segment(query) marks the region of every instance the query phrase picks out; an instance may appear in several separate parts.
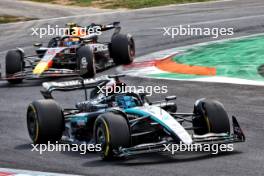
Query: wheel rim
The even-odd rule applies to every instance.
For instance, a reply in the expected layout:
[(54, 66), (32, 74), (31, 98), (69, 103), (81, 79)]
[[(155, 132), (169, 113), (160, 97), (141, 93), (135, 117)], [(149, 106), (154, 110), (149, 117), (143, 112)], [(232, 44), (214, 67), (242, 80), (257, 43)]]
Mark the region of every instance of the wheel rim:
[(28, 114), (27, 123), (29, 135), (30, 135), (31, 139), (35, 141), (36, 140), (36, 136), (38, 125), (36, 117), (36, 115), (32, 109), (31, 109)]
[(130, 39), (129, 43), (128, 48), (129, 57), (132, 58), (135, 56), (135, 47), (133, 39)]
[(101, 126), (99, 128), (98, 126), (97, 133), (97, 142), (96, 140), (97, 144), (101, 144), (101, 145), (103, 149), (106, 144), (106, 136), (104, 131)]

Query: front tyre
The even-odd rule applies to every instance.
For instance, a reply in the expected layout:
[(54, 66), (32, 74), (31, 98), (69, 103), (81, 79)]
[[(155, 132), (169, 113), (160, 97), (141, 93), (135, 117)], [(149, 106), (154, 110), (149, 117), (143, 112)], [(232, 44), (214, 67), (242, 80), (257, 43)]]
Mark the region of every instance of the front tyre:
[(196, 102), (194, 108), (194, 112), (195, 116), (193, 119), (194, 133), (200, 135), (202, 135), (208, 133), (226, 133), (230, 134), (230, 124), (229, 120), (228, 115), (223, 106), (220, 102), (212, 100), (205, 99), (201, 99)]
[(77, 50), (77, 67), (80, 71), (80, 76), (84, 78), (91, 78), (95, 76), (96, 72), (94, 57), (94, 55), (92, 51), (89, 47), (85, 46), (83, 46)]
[[(7, 54), (5, 59), (6, 65), (6, 75), (7, 77), (11, 76), (16, 73), (22, 72), (24, 69), (24, 57), (22, 52), (18, 50), (9, 50)], [(14, 79), (8, 79), (8, 82), (12, 84), (17, 84), (22, 82), (24, 80), (20, 78), (16, 78)]]
[(62, 110), (60, 106), (53, 100), (49, 99), (50, 100), (40, 100), (32, 102), (29, 106), (27, 112), (27, 126), (30, 138), (32, 139), (33, 143), (37, 144), (46, 143), (49, 141), (52, 142), (58, 141), (61, 139), (64, 128), (64, 119)]
[(100, 115), (95, 122), (94, 129), (95, 140), (97, 144), (101, 144), (102, 149), (101, 154), (102, 159), (105, 160), (111, 160), (115, 158), (115, 151), (116, 151), (121, 147), (129, 147), (130, 145), (130, 132), (128, 123), (126, 119), (121, 115), (110, 112), (107, 112), (107, 113)]
[(128, 34), (126, 35), (117, 33), (119, 34), (113, 34), (111, 41), (111, 47), (110, 52), (115, 64), (117, 65), (124, 64), (129, 64), (133, 62), (135, 55), (135, 44), (134, 40), (132, 36)]

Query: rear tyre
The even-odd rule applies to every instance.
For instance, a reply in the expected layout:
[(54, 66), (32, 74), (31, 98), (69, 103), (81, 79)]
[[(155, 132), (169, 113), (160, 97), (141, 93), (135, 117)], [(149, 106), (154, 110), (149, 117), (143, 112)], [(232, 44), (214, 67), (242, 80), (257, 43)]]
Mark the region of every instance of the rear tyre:
[(212, 100), (203, 99), (196, 101), (194, 108), (194, 113), (196, 117), (193, 119), (194, 133), (200, 135), (202, 135), (208, 133), (229, 133), (230, 135), (230, 124), (229, 120), (228, 115), (223, 106), (220, 102)]
[(40, 100), (32, 102), (29, 106), (27, 112), (27, 126), (29, 134), (30, 137), (35, 144), (47, 143), (48, 141), (53, 142), (58, 141), (61, 139), (64, 128), (64, 119), (62, 110), (60, 106), (53, 100), (49, 99), (50, 100)]
[(97, 144), (101, 144), (102, 149), (101, 154), (102, 159), (105, 160), (111, 160), (115, 158), (115, 153), (114, 151), (119, 149), (119, 147), (129, 147), (130, 145), (130, 132), (128, 123), (126, 119), (121, 115), (109, 112), (99, 116), (95, 122), (94, 129), (95, 140)]
[[(24, 57), (22, 53), (18, 50), (9, 50), (7, 54), (5, 59), (6, 65), (6, 75), (7, 77), (11, 76), (16, 73), (20, 72), (24, 70)], [(22, 79), (8, 79), (8, 82), (12, 84), (17, 84), (22, 82), (24, 80)]]
[(80, 76), (84, 78), (91, 78), (95, 76), (96, 72), (94, 57), (94, 55), (90, 48), (86, 46), (83, 46), (77, 50), (77, 67), (80, 71)]
[(128, 34), (126, 35), (117, 33), (119, 34), (113, 34), (111, 41), (111, 47), (110, 52), (111, 50), (111, 56), (113, 59), (115, 64), (119, 65), (120, 64), (129, 64), (133, 62), (135, 55), (135, 45), (134, 40), (132, 36)]

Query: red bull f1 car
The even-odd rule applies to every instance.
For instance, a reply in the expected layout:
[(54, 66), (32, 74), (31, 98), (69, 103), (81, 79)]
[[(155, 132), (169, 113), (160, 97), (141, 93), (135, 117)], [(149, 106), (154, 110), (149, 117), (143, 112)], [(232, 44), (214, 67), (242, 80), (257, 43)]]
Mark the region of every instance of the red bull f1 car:
[[(71, 35), (61, 36), (53, 38), (50, 40), (47, 47), (42, 47), (42, 44), (38, 43), (34, 45), (39, 48), (36, 49), (36, 55), (30, 56), (26, 56), (22, 49), (18, 49), (9, 51), (6, 56), (6, 64), (5, 75), (2, 79), (6, 80), (11, 83), (20, 83), (25, 79), (31, 79), (50, 78), (70, 76), (80, 76), (84, 78), (89, 78), (94, 76), (97, 71), (103, 70), (112, 66), (122, 64), (129, 64), (133, 61), (135, 54), (135, 45), (133, 37), (129, 34), (124, 35), (120, 33), (121, 28), (118, 21), (107, 25), (99, 25), (93, 24), (93, 27), (96, 26), (102, 31), (114, 29), (114, 33), (112, 34), (111, 41), (103, 43), (98, 42), (98, 35), (90, 32), (85, 33), (88, 35)], [(71, 29), (81, 28), (76, 26)]]
[[(233, 115), (231, 123), (227, 114), (222, 104), (218, 101), (206, 99), (200, 99), (195, 102), (193, 111), (190, 113), (183, 113), (177, 112), (177, 106), (175, 102), (176, 96), (168, 96), (163, 100), (156, 102), (150, 102), (145, 93), (139, 92), (126, 92), (114, 93), (106, 95), (101, 92), (94, 94), (88, 100), (88, 89), (92, 92), (99, 87), (106, 85), (115, 87), (127, 85), (121, 83), (120, 77), (124, 75), (115, 75), (113, 76), (104, 76), (94, 79), (84, 79), (62, 82), (49, 82), (43, 83), (43, 89), (41, 92), (45, 99), (34, 101), (29, 105), (27, 112), (27, 123), (29, 135), (34, 143), (38, 144), (57, 141), (66, 142), (74, 144), (83, 143), (91, 144), (92, 143), (101, 145), (101, 155), (103, 159), (108, 160), (117, 157), (125, 157), (142, 153), (159, 152), (164, 151), (164, 146), (170, 144), (176, 144), (183, 143), (187, 145), (196, 144), (225, 144), (245, 141), (245, 137), (236, 119)], [(79, 102), (74, 106), (70, 108), (63, 108), (53, 99), (52, 92), (57, 91), (73, 91), (80, 89), (84, 89), (85, 100)]]

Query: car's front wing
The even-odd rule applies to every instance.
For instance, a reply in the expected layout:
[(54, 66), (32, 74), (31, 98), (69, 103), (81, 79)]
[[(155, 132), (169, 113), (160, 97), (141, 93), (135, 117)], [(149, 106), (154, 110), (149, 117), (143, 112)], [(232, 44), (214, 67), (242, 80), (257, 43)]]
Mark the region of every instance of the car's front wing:
[[(193, 143), (194, 144), (224, 144), (241, 142), (245, 142), (245, 136), (237, 121), (237, 119), (233, 116), (232, 118), (233, 134), (223, 133), (217, 133), (219, 134), (214, 133), (210, 133), (203, 135), (192, 135)], [(121, 148), (117, 151), (116, 152), (117, 155), (121, 157), (135, 155), (145, 153), (165, 152), (165, 145), (173, 144), (176, 144), (175, 140), (171, 139), (172, 140), (163, 141), (156, 143), (141, 144), (139, 145), (128, 148)]]
[(22, 79), (31, 80), (40, 79), (51, 78), (68, 77), (75, 76), (79, 76), (79, 71), (75, 70), (65, 69), (50, 69), (46, 71), (39, 75), (33, 74), (31, 70), (29, 71), (24, 71), (20, 72), (10, 75), (5, 76), (0, 78), (2, 80), (7, 80)]

